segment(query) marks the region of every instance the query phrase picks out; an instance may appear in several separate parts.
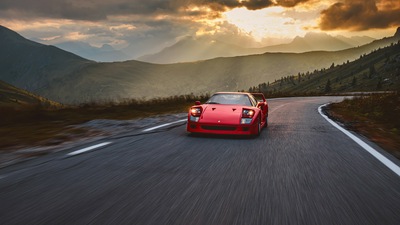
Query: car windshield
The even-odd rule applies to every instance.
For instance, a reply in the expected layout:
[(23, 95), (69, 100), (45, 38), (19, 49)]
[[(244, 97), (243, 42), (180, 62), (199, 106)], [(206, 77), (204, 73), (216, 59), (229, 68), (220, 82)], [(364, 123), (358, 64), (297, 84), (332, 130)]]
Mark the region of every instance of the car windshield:
[(252, 106), (251, 102), (249, 98), (246, 94), (215, 94), (205, 103), (208, 104), (228, 104), (237, 105)]

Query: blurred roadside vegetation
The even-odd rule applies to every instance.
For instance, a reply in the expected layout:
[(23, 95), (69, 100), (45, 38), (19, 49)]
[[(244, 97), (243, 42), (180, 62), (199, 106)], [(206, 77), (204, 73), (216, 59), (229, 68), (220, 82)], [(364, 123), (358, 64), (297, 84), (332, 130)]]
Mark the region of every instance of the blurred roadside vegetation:
[(372, 141), (376, 143), (396, 157), (400, 159), (400, 94), (398, 93), (384, 94), (374, 94), (367, 96), (362, 96), (346, 99), (342, 102), (329, 105), (327, 111), (330, 116), (344, 124), (348, 128), (367, 137)]
[(198, 100), (204, 102), (210, 97), (207, 95), (198, 96), (190, 95), (183, 95), (164, 98), (158, 98), (150, 100), (125, 100), (118, 103), (114, 102), (88, 103), (76, 106), (69, 106), (58, 104), (49, 104), (49, 102), (38, 102), (34, 104), (21, 104), (10, 106), (0, 106), (0, 150), (11, 149), (17, 147), (41, 145), (54, 145), (79, 137), (91, 135), (93, 131), (75, 127), (73, 126), (97, 119), (106, 119), (125, 120), (142, 118), (164, 114), (187, 112), (188, 108)]
[[(133, 99), (117, 102), (97, 102), (87, 103), (75, 106), (69, 106), (42, 100), (34, 103), (24, 103), (9, 105), (0, 103), (0, 151), (11, 151), (17, 148), (31, 146), (48, 146), (55, 145), (78, 138), (96, 135), (95, 131), (75, 126), (96, 119), (107, 119), (122, 120), (137, 119), (166, 114), (187, 112), (188, 108), (196, 101), (206, 102), (210, 95), (196, 96), (192, 94), (162, 98), (147, 100), (137, 100)], [(378, 144), (400, 159), (400, 96), (398, 92), (390, 92), (356, 97), (347, 99), (340, 103), (331, 104), (327, 109), (328, 114), (341, 122), (350, 129), (362, 134)], [(272, 97), (284, 97), (285, 95), (276, 95)]]

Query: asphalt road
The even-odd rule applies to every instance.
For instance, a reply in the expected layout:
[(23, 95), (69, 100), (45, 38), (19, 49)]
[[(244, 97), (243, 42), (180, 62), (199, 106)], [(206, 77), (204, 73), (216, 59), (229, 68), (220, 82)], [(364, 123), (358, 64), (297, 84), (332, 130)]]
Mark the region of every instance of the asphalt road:
[[(123, 135), (115, 136), (91, 144), (105, 143), (105, 145), (81, 154), (67, 155), (73, 152), (91, 146), (87, 145), (45, 156), (9, 167), (0, 170), (0, 224), (178, 224), (183, 225), (200, 224), (204, 225), (301, 224), (325, 225), (330, 224), (400, 224), (400, 177), (327, 121), (317, 111), (321, 104), (341, 99), (332, 97), (295, 98), (269, 100), (271, 110), (268, 128), (263, 130), (259, 138), (235, 138), (223, 136), (191, 136), (186, 133), (183, 121), (145, 133), (139, 130), (128, 131)], [(388, 156), (396, 164), (400, 163)]]

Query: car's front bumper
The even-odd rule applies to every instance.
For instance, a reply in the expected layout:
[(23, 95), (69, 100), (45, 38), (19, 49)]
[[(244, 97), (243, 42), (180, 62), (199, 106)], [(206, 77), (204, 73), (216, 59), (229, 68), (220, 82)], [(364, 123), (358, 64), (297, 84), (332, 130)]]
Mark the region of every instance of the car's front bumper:
[(256, 135), (258, 131), (258, 127), (256, 123), (246, 125), (244, 124), (231, 125), (219, 124), (213, 124), (207, 123), (195, 122), (188, 120), (187, 127), (187, 131), (193, 133), (215, 134), (228, 135)]

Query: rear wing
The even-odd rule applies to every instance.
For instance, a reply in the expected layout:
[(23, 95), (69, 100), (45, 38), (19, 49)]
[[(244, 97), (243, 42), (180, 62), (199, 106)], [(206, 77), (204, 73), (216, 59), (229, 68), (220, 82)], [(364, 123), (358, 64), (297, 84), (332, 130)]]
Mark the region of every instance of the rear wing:
[(249, 93), (254, 96), (258, 103), (259, 102), (266, 102), (266, 99), (263, 93)]

